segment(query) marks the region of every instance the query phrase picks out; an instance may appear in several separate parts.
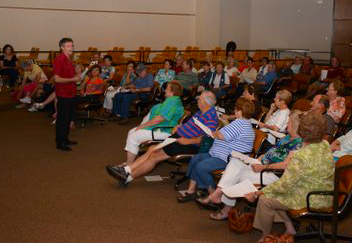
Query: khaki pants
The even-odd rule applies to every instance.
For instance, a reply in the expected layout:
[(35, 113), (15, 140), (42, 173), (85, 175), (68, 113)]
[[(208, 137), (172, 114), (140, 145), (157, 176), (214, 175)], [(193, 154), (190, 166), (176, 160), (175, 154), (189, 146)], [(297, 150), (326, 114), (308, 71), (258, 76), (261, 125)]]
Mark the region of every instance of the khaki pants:
[(261, 195), (259, 198), (256, 210), (255, 218), (254, 220), (253, 227), (262, 231), (264, 236), (265, 235), (270, 234), (273, 222), (289, 222), (291, 221), (285, 211), (289, 210), (289, 208), (288, 208), (276, 200), (265, 197), (265, 195)]

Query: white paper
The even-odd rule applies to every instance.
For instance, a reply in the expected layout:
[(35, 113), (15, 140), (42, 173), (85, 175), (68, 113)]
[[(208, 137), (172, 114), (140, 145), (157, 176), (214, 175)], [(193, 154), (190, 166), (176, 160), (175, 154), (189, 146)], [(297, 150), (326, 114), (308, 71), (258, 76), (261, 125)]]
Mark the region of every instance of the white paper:
[(195, 124), (201, 128), (206, 134), (213, 138), (214, 138), (213, 135), (212, 131), (206, 126), (196, 118), (194, 116), (193, 120), (194, 119)]
[(186, 196), (186, 194), (187, 190), (182, 190), (178, 191), (182, 196)]
[(320, 79), (322, 81), (327, 78), (328, 70), (321, 70), (321, 74)]
[(247, 165), (256, 164), (261, 164), (260, 161), (254, 158), (250, 157), (247, 155), (234, 151), (231, 154), (232, 157), (237, 159)]
[(166, 138), (163, 142), (154, 147), (154, 149), (160, 149), (176, 141), (178, 139), (174, 138)]
[(219, 117), (221, 116), (219, 115), (225, 114), (225, 109), (218, 106), (216, 106), (215, 109), (218, 116)]
[(130, 92), (130, 89), (123, 89), (121, 88), (119, 92), (124, 93)]
[[(264, 128), (260, 129), (261, 131), (270, 133), (275, 137), (280, 139), (286, 136), (286, 134), (284, 133), (278, 132), (270, 129)], [(267, 140), (269, 140), (268, 138)]]
[(255, 125), (259, 124), (259, 121), (256, 120), (252, 118), (251, 117), (250, 122), (253, 124), (257, 124)]
[(245, 180), (237, 184), (227, 188), (222, 189), (223, 193), (228, 197), (233, 198), (244, 197), (244, 195), (251, 192), (258, 191), (258, 190), (248, 179)]
[(145, 176), (143, 177), (147, 180), (145, 181), (152, 182), (163, 181), (162, 177), (159, 175), (154, 175), (152, 176)]

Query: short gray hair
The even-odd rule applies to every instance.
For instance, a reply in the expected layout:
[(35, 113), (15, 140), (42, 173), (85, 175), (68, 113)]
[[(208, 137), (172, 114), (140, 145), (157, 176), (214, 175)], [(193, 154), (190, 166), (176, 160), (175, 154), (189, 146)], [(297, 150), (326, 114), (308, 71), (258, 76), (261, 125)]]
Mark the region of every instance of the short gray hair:
[(216, 102), (216, 98), (213, 92), (209, 91), (203, 91), (202, 94), (204, 95), (204, 99), (209, 106), (215, 106)]

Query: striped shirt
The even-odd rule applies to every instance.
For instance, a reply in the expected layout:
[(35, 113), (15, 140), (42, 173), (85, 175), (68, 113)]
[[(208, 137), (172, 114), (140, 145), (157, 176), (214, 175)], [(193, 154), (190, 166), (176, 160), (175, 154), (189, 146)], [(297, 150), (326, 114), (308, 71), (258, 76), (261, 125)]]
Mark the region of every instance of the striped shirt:
[(235, 151), (243, 153), (247, 153), (252, 151), (254, 141), (255, 137), (255, 133), (249, 120), (245, 119), (236, 119), (228, 125), (221, 129), (220, 132), (224, 136), (224, 140), (215, 139), (212, 147), (210, 148), (209, 153), (212, 157), (216, 157), (226, 161), (229, 154), (233, 151)]
[(203, 114), (199, 111), (190, 119), (185, 123), (179, 127), (176, 133), (178, 135), (181, 137), (190, 138), (195, 138), (205, 134), (203, 130), (196, 125), (193, 118), (196, 118), (206, 126), (212, 131), (214, 132), (216, 129), (218, 125), (218, 119), (216, 111), (214, 107), (212, 107), (207, 111)]

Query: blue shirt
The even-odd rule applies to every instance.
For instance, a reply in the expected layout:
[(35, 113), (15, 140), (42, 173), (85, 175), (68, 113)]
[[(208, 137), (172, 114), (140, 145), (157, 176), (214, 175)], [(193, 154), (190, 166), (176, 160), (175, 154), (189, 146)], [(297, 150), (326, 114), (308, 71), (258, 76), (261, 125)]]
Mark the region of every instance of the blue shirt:
[(196, 118), (206, 126), (213, 132), (215, 131), (218, 125), (218, 117), (216, 111), (214, 107), (213, 107), (203, 114), (199, 111), (190, 119), (185, 123), (179, 127), (176, 133), (181, 137), (190, 138), (195, 138), (205, 134), (203, 130), (195, 124), (194, 119), (192, 118)]
[(262, 82), (265, 82), (265, 90), (268, 90), (270, 87), (273, 81), (278, 78), (277, 75), (276, 71), (273, 71), (266, 73), (263, 78)]
[(209, 150), (209, 154), (213, 157), (219, 158), (226, 161), (228, 156), (232, 151), (236, 151), (242, 153), (247, 153), (252, 151), (254, 141), (255, 137), (255, 133), (253, 129), (250, 121), (246, 119), (236, 119), (228, 125), (220, 130), (221, 134), (224, 136), (224, 140), (215, 139), (213, 145)]
[(136, 87), (136, 89), (147, 88), (152, 87), (154, 83), (153, 79), (153, 75), (152, 74), (148, 74), (146, 77), (142, 78), (138, 77), (134, 82), (131, 83), (134, 84)]

